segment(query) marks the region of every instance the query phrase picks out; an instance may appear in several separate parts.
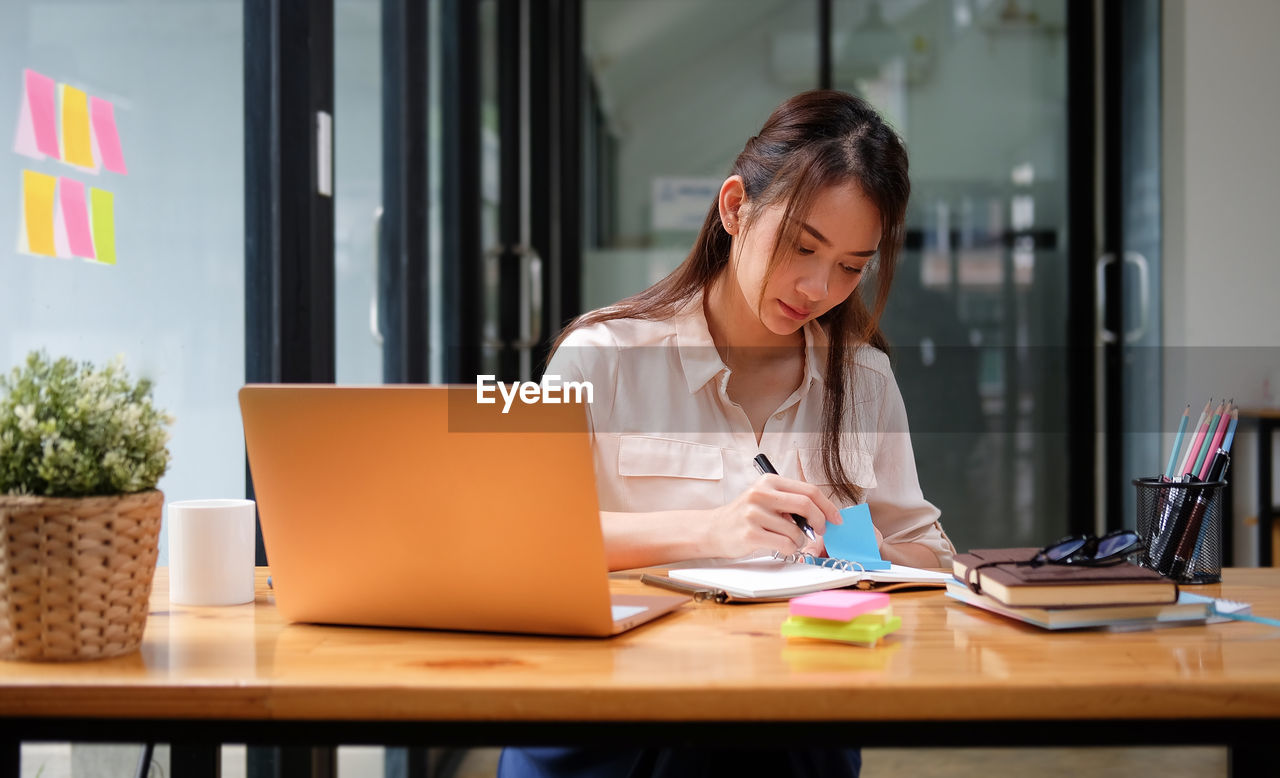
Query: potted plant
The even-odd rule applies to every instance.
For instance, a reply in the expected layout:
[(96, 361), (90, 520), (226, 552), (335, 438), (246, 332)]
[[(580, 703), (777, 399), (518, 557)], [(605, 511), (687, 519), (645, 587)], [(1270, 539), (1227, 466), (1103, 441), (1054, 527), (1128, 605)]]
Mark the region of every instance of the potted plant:
[(150, 380), (131, 381), (119, 358), (100, 369), (65, 358), (52, 360), (40, 352), (31, 352), (23, 364), (0, 378), (0, 659), (57, 660), (102, 658), (135, 651), (142, 640), (158, 546), (164, 496), (154, 487), (168, 466), (167, 429), (173, 419), (152, 404)]

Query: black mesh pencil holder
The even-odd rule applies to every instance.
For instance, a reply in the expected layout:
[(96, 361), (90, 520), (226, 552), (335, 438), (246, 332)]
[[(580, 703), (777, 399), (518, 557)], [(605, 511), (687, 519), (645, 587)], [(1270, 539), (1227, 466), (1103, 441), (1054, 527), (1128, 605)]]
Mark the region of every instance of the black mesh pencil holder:
[(1159, 478), (1140, 478), (1133, 481), (1137, 491), (1137, 532), (1147, 546), (1133, 560), (1182, 584), (1220, 583), (1222, 558), (1222, 493), (1226, 481), (1190, 483), (1166, 482)]

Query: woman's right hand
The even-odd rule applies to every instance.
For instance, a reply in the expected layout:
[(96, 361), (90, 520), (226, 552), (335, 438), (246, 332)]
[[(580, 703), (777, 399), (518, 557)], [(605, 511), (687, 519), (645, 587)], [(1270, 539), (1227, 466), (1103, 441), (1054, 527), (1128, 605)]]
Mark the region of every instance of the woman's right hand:
[[(835, 505), (814, 485), (776, 475), (766, 475), (756, 481), (729, 504), (710, 510), (710, 519), (705, 526), (704, 546), (711, 557), (738, 558), (759, 550), (772, 550), (787, 554), (798, 552), (815, 553), (820, 550), (827, 523), (838, 524), (843, 523)], [(816, 539), (811, 541), (790, 517), (792, 513), (805, 517), (815, 533)]]

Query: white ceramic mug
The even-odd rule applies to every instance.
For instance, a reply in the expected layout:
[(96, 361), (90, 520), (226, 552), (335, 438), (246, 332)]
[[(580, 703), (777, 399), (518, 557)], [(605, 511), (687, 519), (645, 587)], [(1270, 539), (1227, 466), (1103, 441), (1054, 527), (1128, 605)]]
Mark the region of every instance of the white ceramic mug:
[(236, 605), (254, 601), (255, 521), (254, 501), (241, 499), (214, 499), (171, 502), (168, 507), (169, 573), (170, 602), (182, 605)]

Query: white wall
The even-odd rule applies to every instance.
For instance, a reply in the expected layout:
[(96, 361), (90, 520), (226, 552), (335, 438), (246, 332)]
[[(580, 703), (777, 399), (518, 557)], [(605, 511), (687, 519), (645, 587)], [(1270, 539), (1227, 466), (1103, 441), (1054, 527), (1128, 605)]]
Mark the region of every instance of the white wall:
[[(1187, 401), (1231, 397), (1244, 406), (1262, 405), (1264, 380), (1280, 371), (1280, 256), (1276, 231), (1280, 217), (1280, 154), (1274, 128), (1280, 125), (1280, 50), (1274, 42), (1280, 31), (1280, 3), (1275, 0), (1164, 0), (1164, 335), (1168, 355), (1165, 382), (1165, 417), (1173, 418)], [(1248, 434), (1237, 442), (1232, 470), (1237, 499), (1236, 519), (1256, 515), (1253, 447), (1257, 441)], [(1236, 563), (1250, 561), (1252, 545), (1237, 532)]]

